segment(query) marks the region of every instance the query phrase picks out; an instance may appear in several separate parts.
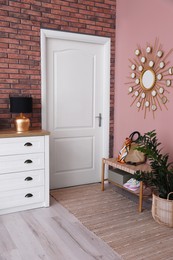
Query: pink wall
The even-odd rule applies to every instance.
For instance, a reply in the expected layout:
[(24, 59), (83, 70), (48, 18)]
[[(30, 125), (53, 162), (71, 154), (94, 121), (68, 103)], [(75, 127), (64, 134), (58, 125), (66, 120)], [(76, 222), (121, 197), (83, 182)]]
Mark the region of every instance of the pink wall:
[[(143, 133), (151, 130), (156, 129), (159, 138), (165, 151), (169, 153), (172, 160), (173, 157), (173, 76), (172, 79), (172, 88), (169, 88), (171, 94), (167, 95), (169, 102), (167, 103), (168, 111), (163, 106), (163, 110), (158, 109), (155, 114), (155, 119), (153, 119), (152, 113), (147, 113), (147, 117), (144, 119), (144, 111), (138, 111), (135, 105), (130, 107), (133, 99), (128, 93), (128, 87), (130, 86), (124, 83), (129, 82), (128, 76), (129, 78), (131, 70), (129, 67), (130, 63), (128, 59), (131, 58), (131, 59), (135, 58), (134, 51), (139, 43), (142, 49), (146, 47), (147, 42), (153, 44), (157, 36), (159, 38), (159, 42), (162, 44), (164, 53), (167, 53), (173, 46), (173, 30), (172, 26), (173, 22), (173, 0), (117, 0), (117, 10), (116, 33), (116, 45), (115, 96), (115, 121), (114, 144), (114, 156), (116, 156), (122, 145), (125, 137), (129, 136), (132, 131), (137, 130)], [(169, 57), (170, 65), (168, 66), (173, 66), (173, 52)]]

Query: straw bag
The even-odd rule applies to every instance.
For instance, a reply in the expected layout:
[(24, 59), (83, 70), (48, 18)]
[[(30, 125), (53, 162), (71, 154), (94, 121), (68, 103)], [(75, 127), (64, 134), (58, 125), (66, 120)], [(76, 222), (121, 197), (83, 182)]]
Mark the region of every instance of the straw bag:
[(144, 153), (141, 152), (135, 149), (138, 147), (138, 144), (134, 142), (132, 142), (130, 146), (130, 149), (126, 157), (125, 158), (125, 163), (129, 164), (136, 165), (142, 164), (146, 162), (146, 155), (145, 157)]
[(146, 156), (141, 152), (135, 149), (139, 146), (138, 145), (137, 142), (140, 137), (140, 133), (138, 131), (134, 131), (136, 132), (131, 133), (129, 137), (127, 138), (126, 139), (123, 146), (118, 155), (118, 157), (117, 161), (123, 163), (134, 165), (138, 165), (146, 162)]

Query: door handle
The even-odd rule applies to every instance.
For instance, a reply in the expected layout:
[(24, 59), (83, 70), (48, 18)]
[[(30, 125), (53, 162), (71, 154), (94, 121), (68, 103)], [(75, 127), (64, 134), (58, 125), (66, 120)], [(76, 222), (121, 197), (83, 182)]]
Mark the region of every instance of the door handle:
[(94, 118), (98, 118), (99, 120), (99, 127), (101, 127), (102, 115), (100, 112), (99, 115)]

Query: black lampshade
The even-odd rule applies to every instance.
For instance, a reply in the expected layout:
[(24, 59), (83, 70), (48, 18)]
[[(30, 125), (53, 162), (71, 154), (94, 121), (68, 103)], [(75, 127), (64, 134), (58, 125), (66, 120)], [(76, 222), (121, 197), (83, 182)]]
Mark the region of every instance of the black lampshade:
[(10, 112), (13, 113), (32, 113), (32, 97), (10, 97)]

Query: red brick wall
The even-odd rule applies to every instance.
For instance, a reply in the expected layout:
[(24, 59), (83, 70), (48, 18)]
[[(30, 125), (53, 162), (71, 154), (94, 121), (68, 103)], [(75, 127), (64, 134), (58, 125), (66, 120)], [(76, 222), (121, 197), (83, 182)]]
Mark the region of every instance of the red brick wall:
[(115, 38), (115, 0), (41, 0), (0, 0), (0, 129), (9, 128), (12, 126), (12, 117), (9, 111), (9, 94), (30, 94), (33, 98), (33, 112), (31, 122), (33, 128), (41, 128), (41, 83), (40, 60), (40, 28), (59, 30), (78, 33), (94, 35), (107, 37), (111, 37), (111, 87), (110, 106), (111, 110), (110, 133), (110, 151), (112, 154), (113, 132), (113, 104), (114, 90)]

